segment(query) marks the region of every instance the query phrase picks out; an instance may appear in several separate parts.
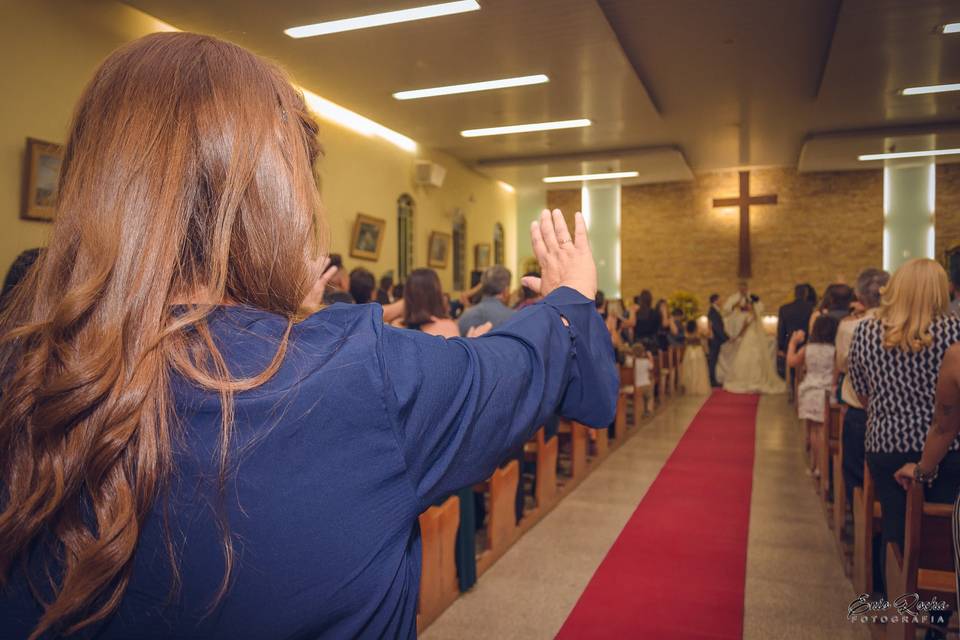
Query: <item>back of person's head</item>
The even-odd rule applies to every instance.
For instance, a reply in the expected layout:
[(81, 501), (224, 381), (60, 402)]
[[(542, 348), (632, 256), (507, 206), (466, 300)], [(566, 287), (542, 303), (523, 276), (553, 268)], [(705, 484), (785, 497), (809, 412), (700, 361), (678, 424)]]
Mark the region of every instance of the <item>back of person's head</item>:
[(807, 283), (805, 284), (807, 296), (806, 300), (808, 303), (816, 305), (819, 298), (816, 290), (812, 284)]
[(331, 253), (329, 256), (329, 263), (328, 268), (335, 267), (342, 270), (343, 266), (343, 262), (341, 254), (337, 253)]
[(717, 293), (712, 293), (709, 298), (709, 302), (711, 305), (715, 304), (719, 301), (720, 297), (721, 296)]
[(675, 319), (679, 319), (683, 317), (684, 313), (682, 309), (674, 307), (671, 311), (671, 316)]
[(639, 342), (634, 344), (632, 348), (633, 354), (635, 357), (642, 358), (647, 355), (647, 351), (646, 347), (643, 343)]
[(638, 295), (637, 303), (640, 312), (647, 312), (651, 310), (653, 306), (653, 299), (652, 294), (649, 290), (645, 289)]
[(392, 272), (389, 272), (383, 275), (382, 275), (379, 281), (379, 289), (386, 292), (390, 291), (393, 284), (393, 277)]
[(810, 343), (825, 343), (834, 344), (839, 322), (834, 318), (828, 315), (819, 315), (816, 319), (811, 330), (810, 339)]
[(854, 291), (849, 285), (843, 284), (832, 284), (827, 287), (820, 305), (821, 309), (829, 311), (849, 311), (850, 306), (854, 300)]
[(883, 289), (888, 283), (890, 279), (889, 273), (883, 270), (874, 268), (868, 268), (860, 273), (857, 280), (855, 294), (857, 299), (868, 309), (879, 306)]
[(697, 322), (694, 320), (687, 320), (685, 327), (687, 334), (697, 334)]
[(605, 310), (606, 304), (606, 300), (604, 292), (602, 290), (598, 290), (595, 295), (595, 306), (597, 310), (601, 311)]
[(350, 272), (349, 277), (349, 291), (358, 305), (370, 302), (376, 285), (375, 277), (371, 272), (362, 267), (357, 267)]
[(803, 284), (796, 284), (794, 290), (794, 295), (795, 301), (806, 301), (808, 295), (807, 290), (807, 285)]
[(882, 295), (878, 316), (881, 320), (884, 328), (884, 347), (897, 348), (909, 352), (919, 352), (932, 344), (933, 337), (930, 331), (931, 324), (940, 317), (948, 313), (950, 300), (948, 279), (945, 270), (936, 262), (929, 259), (913, 259), (903, 264), (892, 276)]
[(404, 290), (404, 324), (409, 327), (417, 327), (421, 325), (430, 323), (432, 318), (448, 318), (448, 306), (444, 299), (441, 284), (438, 276), (434, 270), (427, 268), (419, 268), (412, 271), (407, 279)]
[[(47, 637), (70, 627), (71, 633), (109, 614), (122, 598), (142, 525), (170, 478), (177, 428), (169, 393), (171, 371), (221, 398), (220, 489), (225, 486), (233, 420), (233, 390), (254, 388), (272, 377), (281, 365), (288, 344), (284, 333), (273, 357), (261, 373), (237, 381), (229, 375), (207, 325), (207, 317), (223, 302), (252, 306), (280, 316), (292, 328), (305, 295), (319, 276), (315, 260), (324, 248), (326, 233), (312, 166), (319, 153), (316, 127), (301, 97), (278, 67), (237, 46), (206, 35), (155, 33), (125, 45), (106, 58), (80, 96), (67, 138), (59, 181), (57, 211), (48, 246), (0, 320), (0, 442), (4, 442), (0, 463), (0, 584), (30, 549), (46, 548), (49, 557), (67, 559), (48, 569), (53, 585), (34, 635)], [(224, 519), (220, 544), (226, 569), (218, 598), (226, 592), (232, 561), (232, 540)], [(42, 424), (42, 437), (23, 437), (37, 427)]]
[(485, 296), (499, 296), (509, 289), (511, 278), (511, 273), (507, 268), (501, 265), (493, 265), (485, 270), (481, 278), (481, 293)]
[(345, 291), (334, 289), (324, 292), (323, 300), (323, 304), (330, 305), (338, 303), (355, 304), (355, 301), (351, 294)]
[(404, 298), (404, 286), (401, 282), (393, 286), (392, 291), (392, 295), (395, 300), (400, 300)]
[(27, 275), (41, 254), (41, 248), (32, 248), (21, 252), (14, 261), (7, 273), (0, 296), (0, 307), (4, 306), (7, 300), (10, 296), (15, 288)]

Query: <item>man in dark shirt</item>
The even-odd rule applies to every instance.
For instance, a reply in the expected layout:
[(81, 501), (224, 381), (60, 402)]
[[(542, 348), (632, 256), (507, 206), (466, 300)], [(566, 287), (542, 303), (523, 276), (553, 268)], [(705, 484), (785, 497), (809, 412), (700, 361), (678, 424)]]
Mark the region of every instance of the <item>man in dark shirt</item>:
[(710, 308), (708, 312), (708, 319), (711, 332), (711, 336), (708, 343), (708, 365), (710, 381), (712, 388), (721, 386), (716, 377), (716, 371), (720, 350), (723, 344), (729, 339), (724, 328), (723, 318), (718, 306), (720, 295), (714, 292), (710, 297)]
[[(786, 370), (785, 357), (790, 337), (796, 331), (806, 331), (815, 305), (809, 301), (807, 285), (799, 284), (795, 286), (795, 300), (780, 307), (778, 315), (778, 336), (777, 340), (778, 356), (778, 372), (782, 378), (786, 378)], [(791, 378), (790, 383), (792, 389), (793, 382)]]

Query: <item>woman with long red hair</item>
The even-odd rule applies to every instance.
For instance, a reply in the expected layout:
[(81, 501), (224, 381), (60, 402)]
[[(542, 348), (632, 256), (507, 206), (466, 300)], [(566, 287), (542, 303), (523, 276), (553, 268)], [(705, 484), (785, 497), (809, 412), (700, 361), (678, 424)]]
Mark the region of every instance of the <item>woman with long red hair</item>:
[(319, 153), (317, 130), (301, 98), (280, 70), (242, 48), (213, 38), (185, 33), (163, 33), (130, 43), (107, 58), (79, 100), (67, 142), (53, 237), (0, 318), (0, 635), (29, 638), (93, 635), (99, 638), (224, 638), (413, 637), (421, 559), (417, 515), (437, 499), (483, 478), (555, 411), (589, 425), (612, 422), (618, 385), (606, 329), (592, 307), (597, 276), (580, 215), (572, 239), (559, 212), (544, 212), (531, 232), (543, 279), (526, 281), (546, 298), (482, 339), (448, 340), (385, 326), (377, 305), (337, 306), (310, 314), (334, 270), (324, 273), (326, 237), (312, 166)]

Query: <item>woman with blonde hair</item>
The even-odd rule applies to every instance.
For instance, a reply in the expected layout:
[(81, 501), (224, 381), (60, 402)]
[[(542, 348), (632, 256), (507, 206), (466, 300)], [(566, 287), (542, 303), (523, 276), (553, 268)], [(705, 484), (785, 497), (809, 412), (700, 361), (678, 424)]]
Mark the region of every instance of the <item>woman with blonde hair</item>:
[[(866, 462), (875, 483), (877, 496), (882, 505), (882, 537), (885, 549), (889, 541), (903, 546), (906, 495), (893, 476), (904, 464), (918, 461), (929, 429), (934, 419), (935, 393), (941, 363), (948, 348), (960, 340), (960, 319), (949, 313), (949, 287), (945, 270), (933, 260), (915, 259), (903, 264), (892, 277), (883, 292), (879, 307), (874, 316), (862, 319), (854, 331), (848, 361), (848, 375), (867, 412)], [(954, 441), (938, 472), (927, 470), (917, 478), (925, 484), (927, 500), (952, 503), (960, 483), (960, 439)]]
[(607, 426), (614, 418), (618, 384), (606, 327), (592, 308), (596, 273), (581, 214), (572, 239), (560, 211), (543, 212), (530, 231), (543, 276), (524, 282), (546, 297), (483, 338), (445, 340), (384, 325), (379, 305), (336, 305), (313, 314), (327, 281), (321, 207), (311, 165), (318, 155), (317, 129), (298, 93), (279, 69), (242, 48), (213, 38), (189, 33), (160, 33), (127, 44), (106, 59), (80, 97), (65, 149), (56, 218), (49, 245), (0, 318), (0, 632), (4, 637), (191, 638), (405, 638), (414, 637), (421, 553), (416, 517), (437, 499), (485, 477), (555, 412), (589, 425)]

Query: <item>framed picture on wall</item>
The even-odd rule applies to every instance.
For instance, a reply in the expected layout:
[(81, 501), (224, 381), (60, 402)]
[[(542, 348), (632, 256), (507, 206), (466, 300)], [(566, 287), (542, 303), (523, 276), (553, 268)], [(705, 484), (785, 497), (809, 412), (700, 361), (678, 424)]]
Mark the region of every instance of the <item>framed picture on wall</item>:
[(447, 233), (439, 232), (431, 232), (429, 240), (428, 251), (428, 266), (438, 268), (446, 268), (450, 251), (451, 235)]
[(63, 145), (27, 138), (24, 167), (20, 217), (27, 220), (52, 221), (55, 216), (59, 175), (63, 157)]
[(485, 269), (490, 266), (491, 248), (491, 244), (486, 243), (475, 244), (475, 269), (480, 270)]
[(386, 221), (359, 213), (354, 224), (350, 252), (350, 256), (362, 259), (376, 261), (379, 257), (385, 234)]

